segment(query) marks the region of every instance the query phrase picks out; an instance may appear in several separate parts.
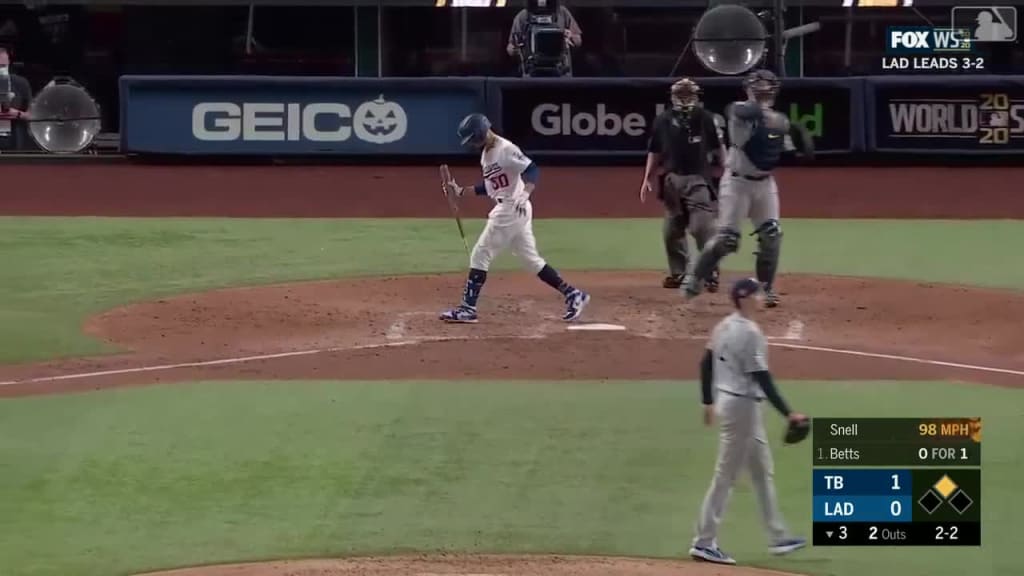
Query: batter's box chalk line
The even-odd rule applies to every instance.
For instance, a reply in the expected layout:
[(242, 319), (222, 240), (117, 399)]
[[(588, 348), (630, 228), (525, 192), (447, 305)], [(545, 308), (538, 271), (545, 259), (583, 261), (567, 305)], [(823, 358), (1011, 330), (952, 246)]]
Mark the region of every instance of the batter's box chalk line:
[(390, 341), (400, 341), (405, 339), (407, 328), (407, 322), (410, 318), (417, 317), (434, 315), (434, 312), (422, 311), (415, 311), (411, 312), (405, 312), (398, 314), (396, 318), (386, 331), (385, 338)]
[(797, 319), (789, 321), (787, 329), (784, 335), (779, 337), (767, 337), (768, 340), (799, 341), (803, 339), (805, 327), (804, 321)]

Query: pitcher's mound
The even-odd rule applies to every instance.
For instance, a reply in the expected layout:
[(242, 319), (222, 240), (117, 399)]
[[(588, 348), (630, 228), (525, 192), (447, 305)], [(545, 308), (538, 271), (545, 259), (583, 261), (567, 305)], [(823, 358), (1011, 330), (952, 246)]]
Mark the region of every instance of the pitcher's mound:
[(199, 567), (147, 574), (142, 576), (358, 576), (492, 576), (794, 576), (786, 573), (745, 567), (725, 566), (685, 561), (602, 557), (556, 556), (468, 556), (446, 555), (442, 556), (300, 560)]

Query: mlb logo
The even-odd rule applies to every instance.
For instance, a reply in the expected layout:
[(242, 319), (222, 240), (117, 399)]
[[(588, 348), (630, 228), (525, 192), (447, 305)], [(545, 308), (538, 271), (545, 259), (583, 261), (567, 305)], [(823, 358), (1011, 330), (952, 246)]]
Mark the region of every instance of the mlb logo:
[(1005, 128), (1009, 127), (1009, 115), (1008, 111), (1002, 110), (998, 110), (981, 114), (980, 123), (980, 127), (999, 128)]
[(1018, 19), (1017, 8), (1013, 6), (958, 6), (951, 9), (951, 20), (954, 27), (968, 30), (968, 36), (976, 42), (1016, 42), (1017, 38)]

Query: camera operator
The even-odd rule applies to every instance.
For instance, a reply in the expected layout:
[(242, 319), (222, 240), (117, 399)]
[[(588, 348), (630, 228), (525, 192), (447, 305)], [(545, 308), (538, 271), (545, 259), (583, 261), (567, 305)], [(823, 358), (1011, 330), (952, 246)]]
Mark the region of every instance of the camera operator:
[[(506, 50), (510, 56), (519, 56), (524, 64), (524, 73), (528, 72), (526, 62), (536, 55), (531, 53), (531, 36), (537, 28), (560, 28), (564, 39), (564, 50), (562, 50), (559, 65), (559, 76), (572, 76), (571, 49), (580, 47), (582, 43), (582, 32), (577, 22), (567, 7), (556, 0), (529, 0), (528, 7), (518, 12), (513, 21)], [(527, 54), (523, 53), (526, 48)]]
[(0, 151), (10, 151), (31, 149), (27, 129), (28, 110), (32, 97), (31, 87), (27, 79), (20, 75), (10, 73), (10, 53), (8, 49), (0, 46)]

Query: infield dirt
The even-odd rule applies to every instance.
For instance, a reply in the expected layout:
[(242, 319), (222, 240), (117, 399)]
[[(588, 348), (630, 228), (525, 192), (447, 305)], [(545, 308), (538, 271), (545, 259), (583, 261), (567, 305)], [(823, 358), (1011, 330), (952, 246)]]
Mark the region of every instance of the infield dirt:
[(736, 566), (731, 567), (700, 563), (660, 560), (602, 557), (538, 556), (470, 556), (446, 555), (442, 556), (306, 560), (200, 567), (147, 574), (143, 576), (514, 576), (794, 576), (783, 572)]
[[(729, 309), (722, 295), (708, 295), (686, 309), (676, 293), (658, 287), (658, 273), (572, 273), (569, 278), (595, 295), (584, 321), (623, 324), (625, 332), (568, 332), (554, 317), (559, 311), (559, 299), (533, 277), (493, 274), (482, 299), (484, 321), (474, 326), (445, 326), (434, 316), (459, 297), (461, 276), (395, 277), (238, 289), (174, 298), (116, 309), (88, 320), (83, 329), (128, 351), (124, 354), (0, 368), (0, 395), (11, 396), (196, 379), (383, 378), (639, 379), (688, 377), (682, 368), (695, 361), (710, 323)], [(831, 378), (954, 379), (1014, 386), (1024, 385), (1023, 375), (791, 348), (793, 344), (923, 358), (1020, 372), (1024, 364), (1014, 319), (1024, 317), (1024, 293), (865, 279), (800, 277), (785, 274), (785, 257), (779, 285), (786, 301), (764, 319), (769, 336), (785, 337), (791, 322), (803, 323), (798, 337), (778, 342), (774, 363), (786, 378)], [(226, 167), (105, 165), (9, 166), (8, 178), (33, 182), (0, 197), (0, 214), (35, 214), (144, 216), (386, 216), (449, 217), (437, 191), (435, 167)], [(783, 217), (969, 218), (986, 217), (1024, 218), (1024, 196), (1006, 185), (1024, 177), (1024, 168), (800, 168), (779, 172)], [(658, 216), (660, 205), (636, 201), (637, 170), (623, 167), (547, 168), (535, 202), (538, 217)], [(484, 216), (487, 202), (466, 203), (465, 215)], [(468, 182), (477, 175), (473, 168), (461, 167), (455, 175)], [(185, 363), (201, 365), (154, 370), (147, 368)], [(283, 353), (285, 357), (238, 360)]]

